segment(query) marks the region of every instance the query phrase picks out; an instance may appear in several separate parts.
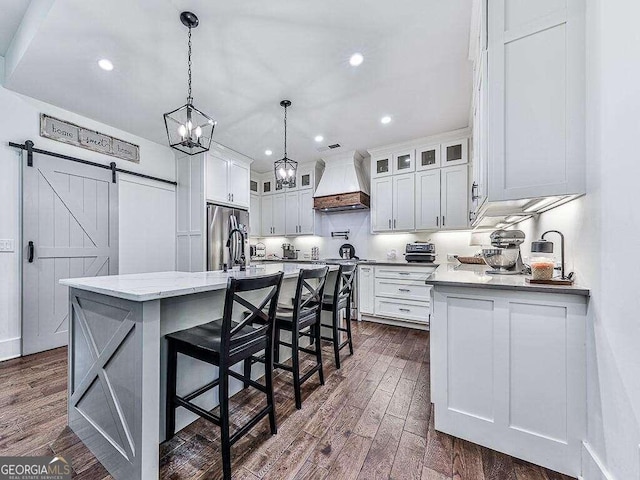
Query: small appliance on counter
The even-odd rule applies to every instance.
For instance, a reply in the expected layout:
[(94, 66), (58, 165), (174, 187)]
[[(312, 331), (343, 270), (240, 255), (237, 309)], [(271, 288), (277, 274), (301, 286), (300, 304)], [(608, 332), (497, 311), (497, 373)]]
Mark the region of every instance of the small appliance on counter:
[(265, 258), (266, 256), (266, 247), (264, 243), (259, 242), (253, 245), (250, 245), (250, 255), (251, 259), (260, 260)]
[(492, 274), (524, 274), (526, 270), (521, 257), (520, 245), (525, 241), (525, 234), (520, 230), (497, 230), (491, 233), (490, 237), (492, 248), (483, 248), (482, 253), (484, 259), (487, 265), (491, 266), (494, 270), (489, 270), (485, 273)]
[(418, 241), (406, 244), (405, 251), (405, 260), (408, 262), (412, 262), (433, 263), (436, 258), (435, 244), (428, 242), (421, 242)]
[(344, 243), (339, 249), (339, 257), (344, 260), (357, 259), (359, 258), (355, 255), (355, 248), (352, 244)]
[(285, 243), (283, 245), (282, 243), (283, 255), (282, 259), (295, 260), (298, 258), (298, 250), (296, 250), (293, 244)]

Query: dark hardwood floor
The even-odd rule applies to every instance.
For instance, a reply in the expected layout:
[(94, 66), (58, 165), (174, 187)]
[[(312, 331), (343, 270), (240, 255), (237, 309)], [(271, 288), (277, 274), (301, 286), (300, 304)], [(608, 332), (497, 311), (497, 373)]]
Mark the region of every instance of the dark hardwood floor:
[[(336, 370), (329, 345), (324, 348), (326, 386), (320, 387), (314, 379), (303, 384), (303, 407), (299, 412), (295, 409), (290, 375), (283, 372), (276, 375), (275, 382), (279, 433), (271, 437), (267, 418), (233, 447), (233, 467), (236, 479), (353, 479), (492, 480), (568, 480), (565, 476), (434, 430), (430, 397), (428, 333), (364, 322), (360, 324), (353, 323), (355, 356), (344, 358), (342, 370)], [(78, 479), (99, 479), (110, 478), (102, 466), (66, 426), (66, 349), (63, 348), (0, 363), (0, 455), (61, 455), (71, 461)], [(200, 419), (160, 446), (161, 479), (221, 479), (218, 428)], [(242, 424), (250, 412), (262, 405), (264, 395), (249, 388), (233, 398), (232, 418), (235, 425)]]

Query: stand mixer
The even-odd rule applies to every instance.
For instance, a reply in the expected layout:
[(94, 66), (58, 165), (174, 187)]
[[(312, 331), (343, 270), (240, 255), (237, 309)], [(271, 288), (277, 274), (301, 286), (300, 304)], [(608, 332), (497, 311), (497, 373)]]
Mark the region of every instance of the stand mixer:
[(490, 236), (492, 248), (484, 248), (481, 252), (486, 263), (494, 269), (486, 272), (487, 274), (524, 274), (524, 266), (520, 250), (520, 245), (525, 241), (525, 234), (520, 230), (496, 230)]

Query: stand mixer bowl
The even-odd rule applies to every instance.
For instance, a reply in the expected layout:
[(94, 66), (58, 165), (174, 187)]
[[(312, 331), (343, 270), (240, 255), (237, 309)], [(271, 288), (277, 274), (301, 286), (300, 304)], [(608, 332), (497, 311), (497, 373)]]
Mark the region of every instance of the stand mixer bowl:
[(520, 248), (504, 248), (494, 247), (492, 248), (486, 248), (482, 249), (482, 255), (486, 263), (493, 268), (499, 270), (507, 270), (514, 267), (519, 257), (520, 252)]

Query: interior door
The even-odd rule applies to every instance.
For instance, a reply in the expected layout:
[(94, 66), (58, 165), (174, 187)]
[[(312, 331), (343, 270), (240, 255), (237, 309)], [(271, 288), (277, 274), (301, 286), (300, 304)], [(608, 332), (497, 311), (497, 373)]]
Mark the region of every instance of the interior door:
[(373, 201), (372, 216), (372, 230), (375, 232), (392, 230), (392, 225), (393, 209), (392, 205), (393, 201), (393, 184), (392, 177), (385, 177), (372, 180), (372, 193), (371, 197)]
[(30, 354), (65, 345), (68, 341), (68, 288), (59, 284), (59, 279), (117, 274), (118, 268), (118, 185), (112, 182), (112, 171), (43, 155), (33, 154), (33, 167), (28, 167), (26, 157), (23, 162), (23, 354)]
[(416, 176), (416, 230), (434, 230), (440, 228), (441, 200), (441, 183), (440, 179), (441, 173), (440, 169), (420, 171)]
[(415, 226), (415, 176), (412, 172), (408, 174), (393, 176), (393, 230), (414, 230)]

